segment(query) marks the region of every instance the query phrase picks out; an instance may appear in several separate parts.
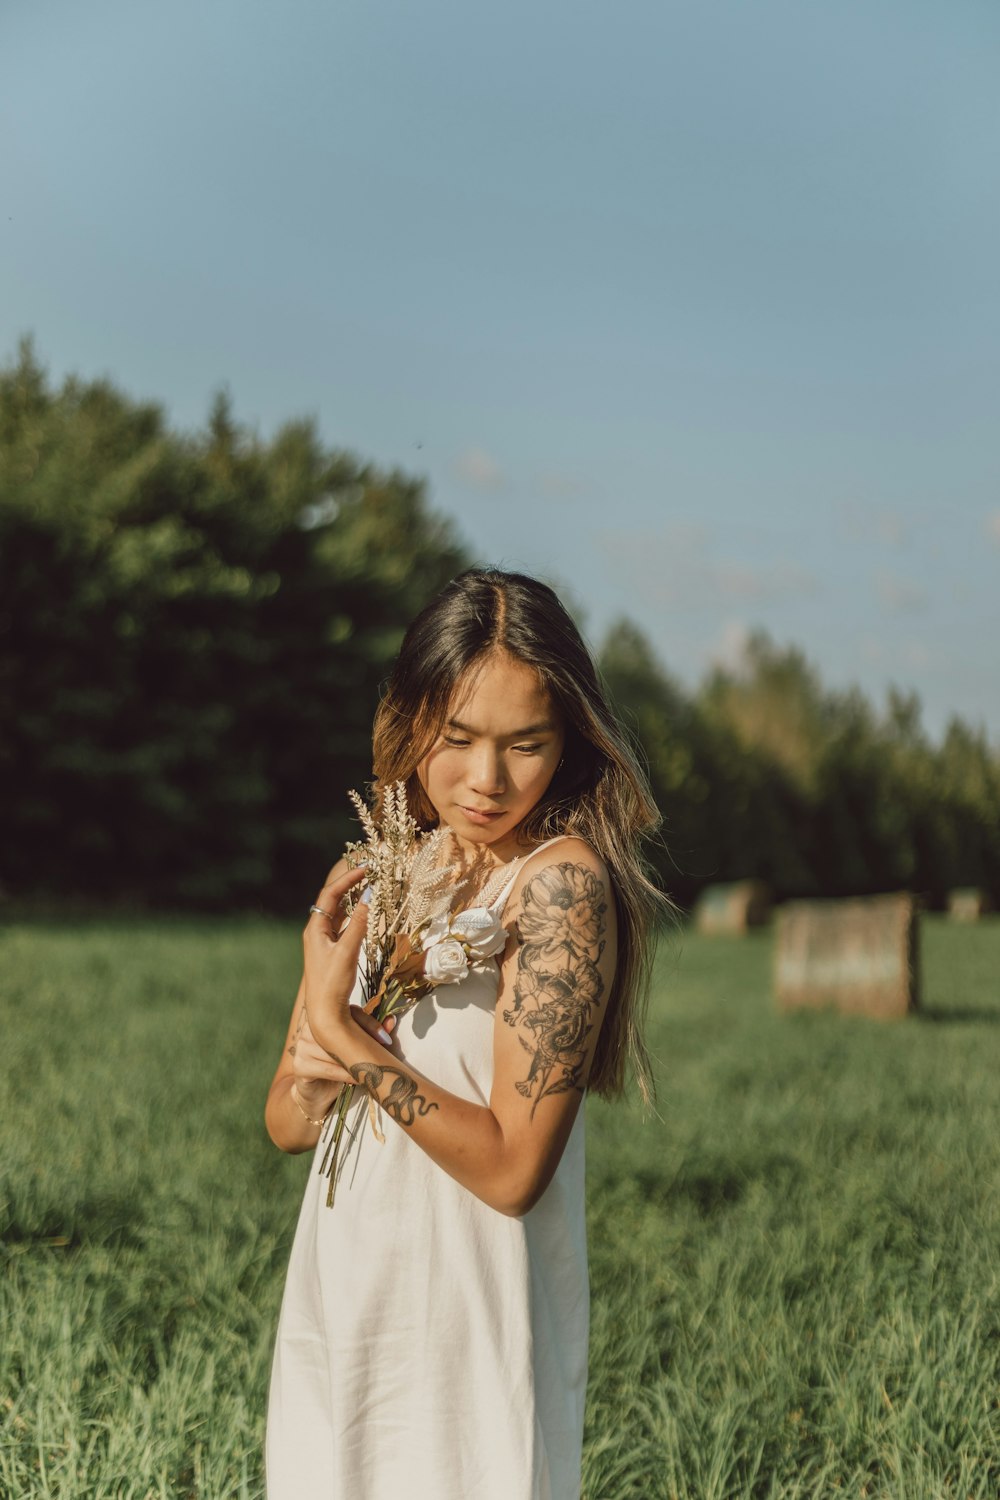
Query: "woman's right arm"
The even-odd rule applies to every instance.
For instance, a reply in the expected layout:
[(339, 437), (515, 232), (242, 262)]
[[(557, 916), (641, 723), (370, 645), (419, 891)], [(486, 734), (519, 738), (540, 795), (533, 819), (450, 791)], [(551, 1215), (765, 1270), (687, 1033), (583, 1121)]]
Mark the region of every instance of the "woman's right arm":
[[(265, 1107), (265, 1124), (272, 1142), (281, 1150), (293, 1154), (315, 1149), (323, 1123), (345, 1083), (351, 1084), (355, 1081), (312, 1037), (305, 1008), (304, 977), (299, 986), (281, 1056), (270, 1086)], [(355, 1020), (385, 1046), (391, 1046), (379, 1032), (378, 1022), (355, 1006), (352, 1011)], [(326, 884), (349, 872), (347, 862), (342, 859), (330, 871)]]

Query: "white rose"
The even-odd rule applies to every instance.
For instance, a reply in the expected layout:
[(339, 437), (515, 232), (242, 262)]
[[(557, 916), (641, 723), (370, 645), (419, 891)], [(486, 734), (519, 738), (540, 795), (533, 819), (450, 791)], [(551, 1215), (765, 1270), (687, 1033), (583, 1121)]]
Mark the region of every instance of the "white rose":
[(479, 907), (460, 912), (451, 920), (451, 935), (461, 941), (475, 959), (491, 958), (504, 950), (508, 939), (508, 934), (494, 913), (487, 908)]
[(419, 930), (418, 934), (420, 946), (425, 952), (450, 935), (449, 930), (449, 919), (446, 912), (435, 916), (426, 921)]
[(453, 938), (446, 938), (428, 949), (424, 967), (425, 976), (433, 985), (457, 983), (466, 977), (469, 965), (466, 954), (460, 942)]

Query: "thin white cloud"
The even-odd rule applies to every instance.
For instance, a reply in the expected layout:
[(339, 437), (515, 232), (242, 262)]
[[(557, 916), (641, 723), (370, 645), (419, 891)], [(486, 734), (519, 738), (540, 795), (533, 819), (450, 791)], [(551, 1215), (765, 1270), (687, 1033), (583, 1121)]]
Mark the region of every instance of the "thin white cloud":
[(701, 522), (679, 519), (667, 521), (659, 531), (634, 534), (637, 545), (642, 548), (647, 545), (658, 548), (676, 561), (689, 560), (694, 561), (706, 558), (712, 541), (712, 534), (708, 526)]
[(845, 502), (840, 511), (841, 528), (848, 541), (864, 545), (878, 544), (883, 546), (897, 548), (907, 540), (909, 529), (899, 512), (883, 506), (867, 505), (857, 501)]
[(454, 469), (456, 476), (465, 482), (478, 488), (495, 491), (503, 488), (507, 478), (495, 457), (480, 447), (473, 446), (464, 450), (455, 460)]
[(932, 671), (946, 666), (949, 659), (947, 653), (937, 646), (930, 646), (920, 640), (911, 640), (893, 645), (876, 636), (866, 635), (861, 638), (859, 645), (861, 659), (868, 665), (890, 675)]
[(568, 501), (585, 497), (590, 491), (588, 486), (582, 481), (569, 475), (551, 471), (539, 476), (537, 483), (540, 492), (553, 501)]
[(879, 600), (885, 610), (891, 614), (900, 614), (917, 612), (925, 608), (928, 601), (926, 592), (922, 587), (911, 580), (894, 575), (880, 574), (876, 581), (876, 588)]
[(820, 590), (816, 576), (792, 560), (779, 558), (761, 565), (714, 557), (709, 531), (699, 523), (677, 521), (655, 531), (604, 533), (596, 540), (613, 571), (636, 593), (660, 609), (746, 605), (759, 606), (787, 598), (811, 596)]
[(789, 560), (780, 560), (766, 567), (754, 567), (745, 565), (722, 563), (707, 571), (716, 590), (726, 598), (754, 603), (768, 602), (776, 599), (808, 595), (816, 591), (816, 581), (810, 572)]
[(710, 666), (716, 666), (734, 672), (739, 671), (746, 659), (746, 650), (750, 635), (750, 629), (746, 621), (734, 619), (725, 621), (716, 636), (709, 644), (705, 652), (705, 661)]
[(912, 641), (903, 647), (902, 654), (902, 659), (906, 667), (919, 671), (923, 671), (944, 665), (948, 659), (946, 653), (939, 648), (931, 647), (920, 641)]

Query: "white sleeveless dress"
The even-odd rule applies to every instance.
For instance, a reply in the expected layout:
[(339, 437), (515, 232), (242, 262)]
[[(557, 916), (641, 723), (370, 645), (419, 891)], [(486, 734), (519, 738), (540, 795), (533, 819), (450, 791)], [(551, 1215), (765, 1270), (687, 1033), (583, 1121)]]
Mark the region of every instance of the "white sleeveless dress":
[[(588, 1352), (589, 1304), (584, 1175), (584, 1100), (550, 1185), (530, 1212), (516, 1219), (494, 1211), (437, 1166), (396, 1122), (382, 1115), (383, 1144), (365, 1122), (350, 1147), (331, 1208), (326, 1207), (328, 1179), (318, 1171), (325, 1143), (318, 1144), (292, 1247), (273, 1360), (265, 1448), (269, 1500), (578, 1500)], [(491, 959), (489, 971), (429, 992), (398, 1021), (394, 1052), (443, 1088), (478, 1104), (489, 1105), (493, 1068), (493, 1036), (499, 969)], [(341, 1150), (367, 1099), (360, 1091), (352, 1104)], [(516, 874), (492, 908), (501, 912)]]

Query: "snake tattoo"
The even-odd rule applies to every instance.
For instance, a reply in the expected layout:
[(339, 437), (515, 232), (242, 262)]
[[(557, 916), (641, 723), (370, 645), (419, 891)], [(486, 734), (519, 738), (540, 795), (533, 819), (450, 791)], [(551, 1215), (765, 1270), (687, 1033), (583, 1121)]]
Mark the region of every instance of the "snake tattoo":
[[(417, 1080), (402, 1070), (391, 1066), (365, 1062), (349, 1065), (334, 1056), (335, 1061), (349, 1073), (356, 1083), (372, 1095), (386, 1112), (401, 1125), (411, 1126), (418, 1115), (423, 1116), (440, 1107), (436, 1102), (427, 1100), (418, 1090)], [(378, 1091), (387, 1075), (396, 1075), (386, 1095), (380, 1098)]]

